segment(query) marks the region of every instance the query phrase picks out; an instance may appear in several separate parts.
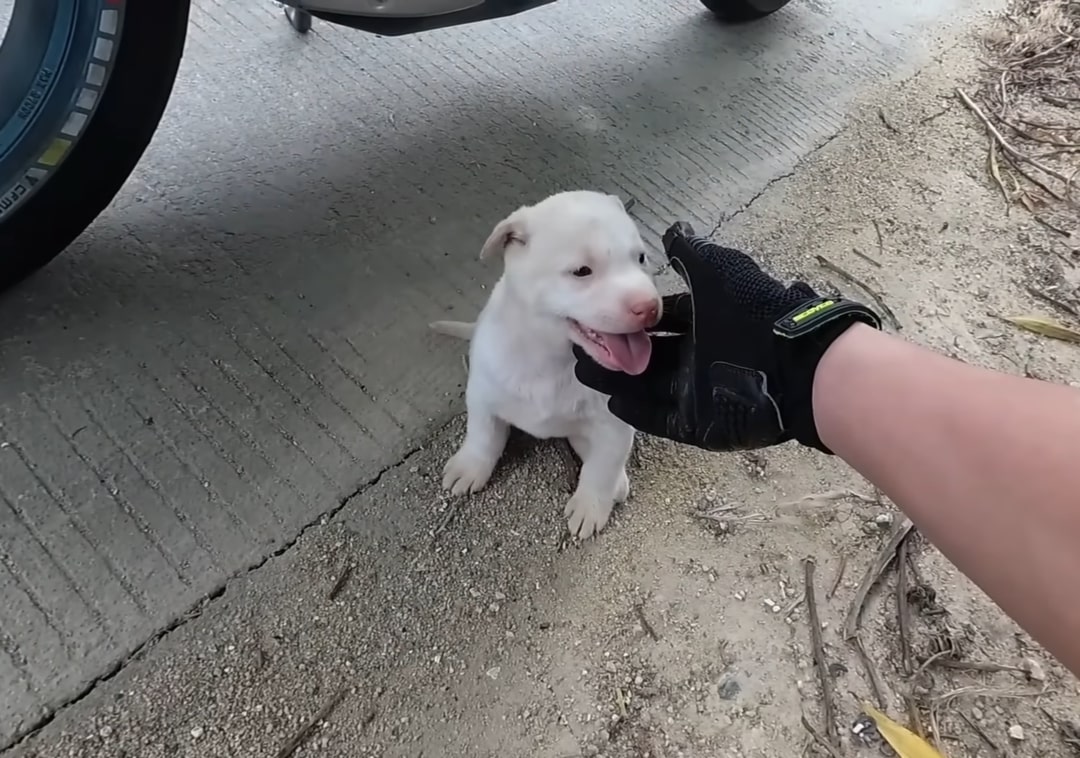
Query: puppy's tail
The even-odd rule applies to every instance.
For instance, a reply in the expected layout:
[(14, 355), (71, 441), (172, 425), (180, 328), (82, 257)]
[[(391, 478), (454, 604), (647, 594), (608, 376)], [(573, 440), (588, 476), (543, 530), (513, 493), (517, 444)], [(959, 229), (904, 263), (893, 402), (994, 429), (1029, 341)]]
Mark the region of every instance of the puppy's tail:
[(437, 333), (456, 338), (466, 340), (470, 340), (474, 334), (476, 325), (475, 322), (445, 321), (438, 321), (428, 324), (430, 328)]

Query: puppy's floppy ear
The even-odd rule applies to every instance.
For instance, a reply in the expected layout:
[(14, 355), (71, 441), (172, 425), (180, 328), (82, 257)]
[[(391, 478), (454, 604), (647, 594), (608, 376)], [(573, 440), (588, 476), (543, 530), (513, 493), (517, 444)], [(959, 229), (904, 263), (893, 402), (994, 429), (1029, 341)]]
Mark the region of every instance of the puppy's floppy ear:
[(528, 208), (523, 206), (497, 224), (482, 247), (479, 258), (483, 260), (503, 255), (508, 247), (515, 244), (522, 245), (527, 243), (526, 214)]

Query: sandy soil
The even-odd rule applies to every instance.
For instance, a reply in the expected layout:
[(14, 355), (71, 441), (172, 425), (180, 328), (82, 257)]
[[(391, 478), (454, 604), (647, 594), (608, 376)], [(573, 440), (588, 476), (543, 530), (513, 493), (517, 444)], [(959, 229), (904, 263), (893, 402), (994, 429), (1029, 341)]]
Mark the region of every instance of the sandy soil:
[[(880, 739), (860, 716), (859, 702), (876, 701), (896, 719), (936, 733), (947, 756), (1068, 756), (1080, 746), (1080, 686), (917, 534), (906, 541), (902, 589), (891, 567), (870, 593), (857, 626), (870, 669), (844, 637), (844, 625), (864, 575), (903, 518), (841, 462), (789, 447), (741, 455), (709, 455), (653, 440), (641, 440), (632, 473), (634, 495), (600, 539), (581, 545), (566, 541), (561, 504), (572, 488), (572, 462), (562, 445), (517, 440), (489, 490), (464, 501), (448, 501), (438, 489), (438, 472), (463, 432), (460, 419), (326, 522), (307, 531), (294, 548), (230, 585), (226, 592), (11, 754), (25, 758), (215, 756), (576, 756), (778, 758), (804, 754), (812, 740), (801, 718), (823, 733), (822, 690), (813, 658), (805, 592), (807, 557), (815, 567), (813, 582), (842, 756), (880, 754)], [(1009, 204), (987, 170), (988, 135), (953, 89), (991, 98), (995, 76), (980, 73), (972, 40), (950, 51), (916, 77), (865, 102), (844, 132), (722, 226), (717, 236), (759, 254), (771, 269), (869, 300), (864, 284), (892, 311), (906, 336), (972, 362), (1064, 383), (1080, 378), (1080, 347), (1019, 330), (1000, 317), (1036, 314), (1074, 325), (1078, 240), (1051, 229), (1075, 227), (1075, 217), (1058, 204), (1043, 205), (1029, 182), (1027, 200), (1004, 178)], [(373, 507), (394, 513), (391, 528), (357, 545), (358, 515)], [(1069, 109), (1030, 98), (1041, 119), (1064, 118)], [(318, 722), (294, 749), (289, 740), (313, 716)]]

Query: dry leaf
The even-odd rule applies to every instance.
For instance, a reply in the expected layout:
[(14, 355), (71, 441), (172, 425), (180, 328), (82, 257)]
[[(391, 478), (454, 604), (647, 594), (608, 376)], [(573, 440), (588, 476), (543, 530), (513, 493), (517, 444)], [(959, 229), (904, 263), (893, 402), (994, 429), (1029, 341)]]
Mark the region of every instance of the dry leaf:
[(944, 758), (941, 753), (923, 739), (889, 718), (869, 704), (863, 704), (863, 711), (873, 719), (879, 732), (886, 741), (896, 752), (900, 758)]
[(1080, 344), (1080, 332), (1045, 318), (1033, 316), (1017, 316), (1013, 317), (1004, 317), (1005, 321), (1028, 331), (1051, 338)]

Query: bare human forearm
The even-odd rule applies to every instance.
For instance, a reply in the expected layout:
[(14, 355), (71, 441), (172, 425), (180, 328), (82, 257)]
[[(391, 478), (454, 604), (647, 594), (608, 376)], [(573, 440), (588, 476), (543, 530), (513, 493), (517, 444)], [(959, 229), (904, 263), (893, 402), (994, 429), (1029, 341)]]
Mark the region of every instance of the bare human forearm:
[(858, 324), (843, 334), (824, 355), (815, 374), (813, 393), (814, 414), (821, 438), (838, 456), (883, 490), (909, 517), (936, 547), (1069, 669), (1080, 676), (1080, 604), (1066, 587), (1080, 579), (1080, 390), (976, 368)]

